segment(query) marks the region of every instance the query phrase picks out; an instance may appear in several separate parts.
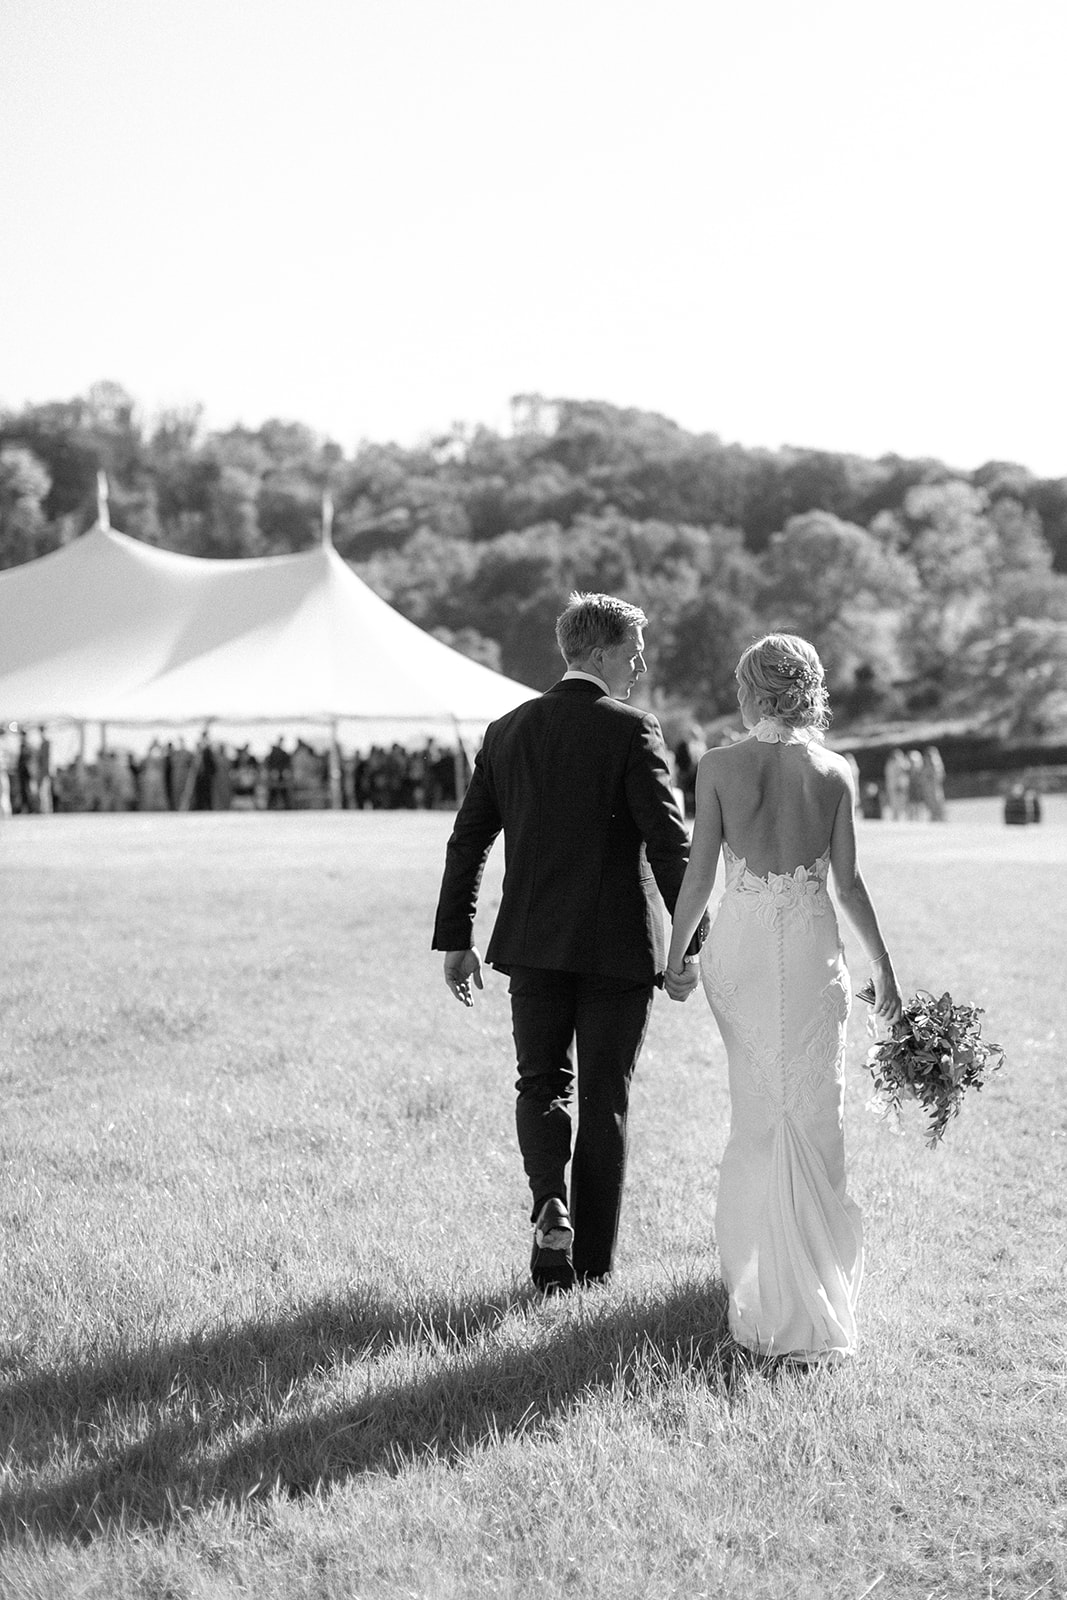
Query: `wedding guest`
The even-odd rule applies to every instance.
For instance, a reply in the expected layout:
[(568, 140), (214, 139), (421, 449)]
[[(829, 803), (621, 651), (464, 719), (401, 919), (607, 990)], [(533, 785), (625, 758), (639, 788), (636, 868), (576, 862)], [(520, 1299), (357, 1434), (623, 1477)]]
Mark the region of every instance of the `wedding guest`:
[(52, 788), (52, 763), (51, 746), (45, 726), (40, 726), (37, 731), (37, 740), (35, 756), (38, 809), (41, 814), (49, 814), (53, 811)]
[(372, 795), (370, 777), (370, 765), (367, 757), (357, 752), (352, 762), (352, 775), (351, 782), (353, 807), (358, 810), (371, 809)]
[(447, 748), (438, 754), (434, 764), (434, 787), (437, 806), (445, 808), (456, 806), (458, 800), (457, 785), (457, 751)]
[(944, 821), (946, 815), (944, 787), (945, 783), (945, 769), (943, 759), (936, 745), (928, 745), (922, 754), (922, 782), (923, 798), (930, 820), (937, 822)]
[(87, 770), (82, 762), (76, 761), (56, 769), (53, 778), (53, 807), (56, 812), (83, 812), (93, 809), (88, 787)]
[(177, 810), (188, 809), (192, 797), (191, 776), (193, 770), (194, 758), (193, 752), (186, 748), (183, 738), (179, 737), (176, 743), (170, 746), (167, 764), (168, 776), (168, 792), (171, 809)]
[(259, 763), (247, 744), (236, 749), (231, 766), (231, 780), (233, 803), (236, 808), (248, 810), (256, 808), (259, 771)]
[(329, 806), (330, 797), (329, 752), (314, 749), (305, 739), (299, 738), (292, 756), (291, 774), (294, 806), (299, 809), (321, 809)]
[(707, 750), (707, 742), (700, 727), (693, 725), (676, 746), (674, 752), (675, 772), (678, 786), (683, 797), (685, 815), (692, 818), (695, 808), (695, 791), (697, 767), (700, 759)]
[(214, 745), (215, 767), (212, 779), (210, 804), (212, 810), (219, 811), (229, 810), (232, 802), (231, 758), (228, 749), (222, 744)]
[(99, 754), (96, 766), (98, 783), (99, 809), (108, 812), (126, 812), (136, 809), (136, 784), (129, 753), (123, 749), (102, 749)]
[(861, 814), (867, 820), (880, 820), (883, 812), (882, 792), (877, 782), (870, 781), (863, 783), (861, 791)]
[(923, 817), (925, 809), (925, 785), (922, 754), (917, 748), (907, 752), (908, 769), (907, 774), (907, 791), (906, 814), (908, 820), (919, 820)]
[(138, 789), (138, 799), (139, 809), (146, 812), (154, 812), (168, 809), (165, 753), (158, 740), (153, 739), (140, 769)]
[(292, 809), (292, 759), (283, 739), (280, 735), (268, 753), (265, 762), (267, 777), (267, 809)]
[(190, 809), (197, 811), (213, 810), (214, 787), (217, 767), (217, 757), (213, 748), (205, 734), (198, 743), (195, 754), (195, 772), (193, 778)]
[(33, 751), (29, 741), (27, 730), (23, 729), (20, 735), (15, 768), (15, 784), (13, 788), (12, 803), (14, 812), (32, 813), (37, 810), (36, 770)]
[(894, 748), (887, 759), (884, 776), (885, 798), (890, 820), (899, 821), (904, 819), (907, 811), (910, 780), (910, 764), (908, 758), (902, 749)]

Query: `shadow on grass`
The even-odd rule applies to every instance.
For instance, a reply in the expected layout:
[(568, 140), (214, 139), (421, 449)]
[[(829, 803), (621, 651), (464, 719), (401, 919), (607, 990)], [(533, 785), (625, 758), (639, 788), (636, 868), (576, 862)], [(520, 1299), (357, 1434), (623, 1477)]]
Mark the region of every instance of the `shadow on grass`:
[[(9, 1383), (0, 1390), (0, 1444), (11, 1470), (21, 1461), (24, 1478), (0, 1493), (0, 1538), (87, 1541), (110, 1530), (161, 1529), (191, 1511), (215, 1503), (246, 1505), (275, 1491), (298, 1496), (323, 1490), (364, 1471), (395, 1473), (413, 1459), (457, 1460), (485, 1444), (530, 1435), (598, 1388), (621, 1385), (627, 1393), (649, 1395), (686, 1371), (728, 1397), (750, 1363), (728, 1342), (722, 1286), (683, 1286), (637, 1304), (594, 1293), (542, 1306), (525, 1291), (466, 1302), (441, 1298), (405, 1305), (364, 1295), (348, 1302), (320, 1301), (289, 1317), (156, 1346)], [(300, 1401), (301, 1388), (360, 1358), (358, 1399), (348, 1403)], [(375, 1366), (396, 1351), (414, 1353), (421, 1375), (398, 1383)], [(50, 1463), (61, 1450), (88, 1463), (62, 1476)], [(117, 1434), (138, 1436), (133, 1444), (113, 1442)]]

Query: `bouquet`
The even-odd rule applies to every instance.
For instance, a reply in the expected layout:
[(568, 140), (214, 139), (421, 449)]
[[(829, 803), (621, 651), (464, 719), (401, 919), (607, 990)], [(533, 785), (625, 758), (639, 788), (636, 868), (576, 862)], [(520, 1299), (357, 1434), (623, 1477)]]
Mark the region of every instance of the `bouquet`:
[[(956, 1003), (947, 991), (939, 998), (920, 990), (905, 1004), (901, 1017), (892, 1026), (888, 1034), (869, 1048), (865, 1063), (872, 1076), (874, 1088), (873, 1105), (882, 1114), (898, 1117), (903, 1099), (914, 1098), (930, 1116), (926, 1141), (931, 1149), (939, 1143), (950, 1119), (959, 1113), (964, 1091), (971, 1087), (980, 1090), (987, 1076), (1004, 1064), (1004, 1049), (981, 1038), (981, 1007)], [(871, 1005), (875, 998), (873, 981), (859, 991), (857, 997)]]

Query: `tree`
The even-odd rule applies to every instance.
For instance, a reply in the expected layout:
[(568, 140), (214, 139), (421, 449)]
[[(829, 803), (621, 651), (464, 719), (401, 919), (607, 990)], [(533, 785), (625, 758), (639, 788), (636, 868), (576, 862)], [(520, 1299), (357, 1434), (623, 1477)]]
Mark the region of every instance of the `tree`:
[(496, 671), (502, 671), (501, 651), (499, 645), (495, 640), (489, 639), (472, 628), (466, 627), (455, 630), (443, 627), (437, 627), (432, 630), (434, 636), (451, 648), (484, 666)]
[(29, 450), (19, 445), (2, 445), (0, 449), (0, 567), (8, 567), (20, 564), (45, 553), (51, 546), (43, 505), (52, 484), (45, 465)]
[(49, 473), (50, 486), (43, 510), (50, 523), (67, 518), (78, 519), (81, 526), (71, 527), (71, 533), (80, 532), (89, 524), (95, 504), (97, 473), (102, 464), (97, 443), (87, 433), (85, 425), (85, 405), (80, 400), (28, 407), (20, 415), (5, 420), (0, 443), (20, 445), (31, 451)]
[(772, 536), (764, 561), (765, 586), (759, 604), (769, 631), (793, 631), (808, 639), (820, 654), (831, 685), (841, 687), (852, 682), (857, 668), (864, 663), (892, 676), (895, 652), (895, 616), (914, 599), (916, 581), (907, 564), (865, 529), (823, 512), (811, 512), (791, 518), (783, 531)]
[(554, 637), (554, 624), (571, 584), (567, 580), (566, 536), (560, 526), (550, 523), (510, 533), (478, 547), (478, 560), (467, 591), (469, 625), (500, 643), (503, 669), (508, 675), (535, 687), (546, 687), (559, 676), (560, 660)]
[(941, 484), (916, 486), (906, 493), (903, 510), (908, 556), (916, 572), (919, 587), (906, 611), (905, 630), (913, 680), (911, 702), (915, 709), (936, 706), (945, 688), (952, 663), (985, 615), (991, 593), (1000, 547), (996, 530), (988, 514), (988, 498), (984, 492), (957, 478)]
[(469, 585), (479, 563), (479, 551), (468, 542), (448, 539), (424, 527), (398, 549), (380, 550), (368, 561), (354, 566), (360, 577), (385, 600), (422, 629), (459, 634), (465, 629), (472, 629), (484, 637), (487, 631), (482, 613), (470, 603)]
[(759, 630), (757, 611), (761, 582), (758, 560), (745, 548), (738, 530), (718, 528), (709, 530), (702, 543), (691, 591), (681, 599), (672, 615), (662, 619), (662, 635), (657, 627), (659, 673), (664, 687), (673, 699), (686, 702), (701, 719), (731, 711), (736, 702), (735, 668), (741, 652)]
[(992, 502), (988, 515), (995, 536), (995, 544), (991, 554), (991, 569), (994, 582), (1012, 573), (1049, 574), (1052, 568), (1052, 552), (1044, 536), (1040, 516), (1016, 496), (1002, 495)]
[(1001, 738), (1039, 738), (1054, 735), (1062, 737), (1067, 727), (1067, 621), (1021, 618), (986, 637), (973, 640), (953, 665), (949, 684), (950, 702), (955, 708), (978, 714)]
[(1067, 572), (1067, 477), (1057, 479), (1042, 480), (1034, 488), (1028, 497), (1029, 503), (1041, 518), (1044, 535), (1052, 552), (1054, 569), (1058, 572)]

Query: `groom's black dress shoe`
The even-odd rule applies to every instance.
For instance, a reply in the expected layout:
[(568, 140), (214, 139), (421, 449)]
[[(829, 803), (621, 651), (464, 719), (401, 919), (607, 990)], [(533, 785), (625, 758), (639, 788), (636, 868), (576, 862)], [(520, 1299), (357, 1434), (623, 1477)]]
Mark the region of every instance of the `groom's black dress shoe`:
[(541, 1208), (536, 1219), (531, 1260), (531, 1277), (536, 1286), (549, 1294), (565, 1292), (573, 1287), (575, 1280), (572, 1258), (573, 1230), (566, 1206), (557, 1198), (550, 1198)]

